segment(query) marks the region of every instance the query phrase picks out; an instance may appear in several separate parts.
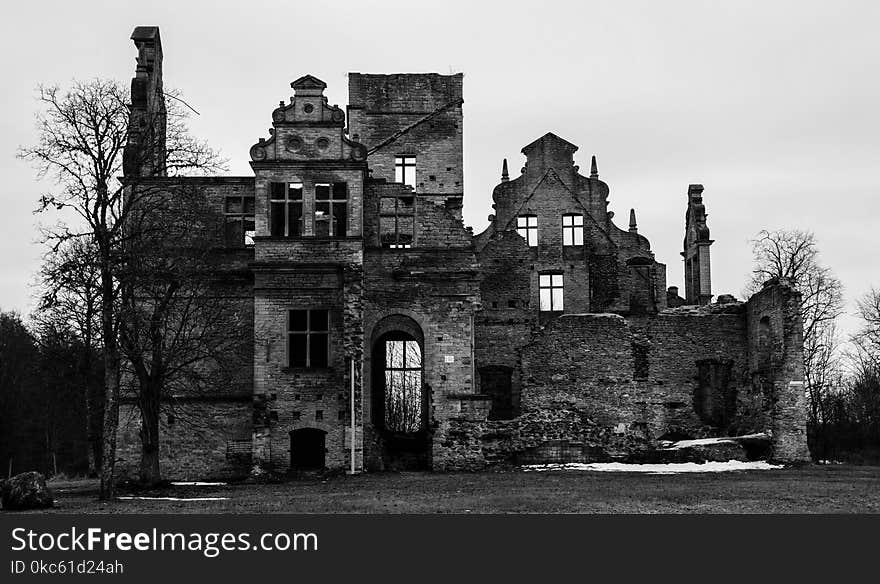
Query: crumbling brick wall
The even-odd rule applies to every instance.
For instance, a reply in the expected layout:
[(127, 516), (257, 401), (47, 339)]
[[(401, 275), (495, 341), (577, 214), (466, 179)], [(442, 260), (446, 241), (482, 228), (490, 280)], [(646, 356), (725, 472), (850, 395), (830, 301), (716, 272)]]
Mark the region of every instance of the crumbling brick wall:
[(801, 297), (788, 281), (771, 280), (757, 293), (750, 298), (747, 304), (747, 314), (750, 369), (755, 393), (763, 393), (771, 416), (772, 442), (771, 456), (779, 461), (800, 462), (809, 460), (806, 433), (806, 401), (803, 365), (803, 328), (800, 312)]
[(463, 170), (462, 75), (416, 74), (381, 75), (349, 73), (348, 127), (351, 138), (367, 146), (369, 153), (369, 165), (372, 178), (394, 181), (394, 157), (406, 155), (416, 156), (416, 193), (437, 196), (444, 200), (450, 196), (461, 196), (463, 192)]
[[(462, 225), (458, 210), (420, 199), (416, 204), (416, 227), (418, 235), (410, 249), (389, 249), (380, 247), (377, 237), (370, 238), (364, 257), (364, 295), (365, 373), (382, 364), (373, 362), (372, 353), (376, 328), (386, 317), (401, 316), (412, 319), (419, 328), (423, 339), (423, 378), (425, 390), (429, 392), (429, 435), (431, 444), (428, 465), (437, 470), (458, 468), (468, 457), (480, 457), (479, 446), (470, 453), (455, 452), (447, 436), (453, 419), (468, 412), (469, 399), (474, 395), (473, 324), (478, 297), (478, 265), (472, 248), (470, 232)], [(365, 463), (368, 468), (383, 468), (382, 438), (371, 421), (373, 392), (382, 390), (373, 384), (372, 376), (368, 373), (364, 377)], [(366, 209), (378, 209), (380, 197), (391, 196), (404, 187), (372, 180), (368, 185)], [(375, 225), (375, 218), (368, 215), (364, 222)]]

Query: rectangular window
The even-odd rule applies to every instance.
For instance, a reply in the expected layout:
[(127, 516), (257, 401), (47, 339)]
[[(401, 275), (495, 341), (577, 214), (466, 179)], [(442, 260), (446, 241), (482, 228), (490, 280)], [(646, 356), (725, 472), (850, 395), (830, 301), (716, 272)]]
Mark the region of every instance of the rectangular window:
[(563, 274), (539, 274), (540, 311), (560, 312), (564, 309), (563, 298)]
[(254, 244), (253, 238), (255, 234), (255, 198), (251, 196), (226, 196), (224, 206), (224, 223), (225, 243), (227, 247), (235, 247), (250, 246)]
[(414, 190), (416, 187), (416, 156), (399, 156), (395, 158), (395, 177), (394, 182), (401, 183), (411, 186)]
[(575, 214), (567, 214), (562, 216), (563, 232), (563, 245), (568, 246), (578, 246), (583, 245), (583, 215)]
[(522, 236), (530, 247), (534, 247), (538, 245), (538, 229), (537, 216), (533, 215), (522, 215), (517, 217), (517, 233)]
[(308, 310), (290, 310), (288, 316), (288, 366), (293, 367), (325, 368), (329, 365), (329, 311), (325, 309), (310, 309)]
[(303, 233), (303, 183), (270, 183), (270, 234), (275, 237), (300, 237)]
[(345, 237), (347, 232), (347, 184), (343, 182), (335, 183), (319, 183), (315, 185), (315, 236), (320, 237)]

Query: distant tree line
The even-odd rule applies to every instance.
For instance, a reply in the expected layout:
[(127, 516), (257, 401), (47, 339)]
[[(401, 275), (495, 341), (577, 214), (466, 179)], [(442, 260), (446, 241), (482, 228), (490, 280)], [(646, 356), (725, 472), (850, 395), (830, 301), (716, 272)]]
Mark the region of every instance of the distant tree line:
[(98, 348), (87, 346), (71, 328), (53, 323), (39, 323), (32, 332), (15, 312), (0, 312), (0, 462), (3, 476), (35, 469), (49, 476), (60, 474), (83, 475), (96, 473), (95, 459), (100, 461), (103, 372)]

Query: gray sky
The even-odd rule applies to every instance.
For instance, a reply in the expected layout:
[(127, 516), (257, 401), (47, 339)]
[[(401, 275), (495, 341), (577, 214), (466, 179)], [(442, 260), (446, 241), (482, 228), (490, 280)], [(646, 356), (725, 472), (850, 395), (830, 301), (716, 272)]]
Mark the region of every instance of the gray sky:
[[(850, 302), (880, 282), (878, 269), (880, 156), (880, 2), (712, 2), (553, 2), (398, 2), (394, 0), (346, 2), (117, 2), (17, 2), (0, 21), (0, 63), (4, 78), (0, 102), (0, 162), (3, 172), (3, 252), (0, 256), (0, 310), (31, 311), (32, 280), (42, 251), (36, 240), (34, 208), (39, 194), (53, 185), (35, 182), (32, 168), (13, 157), (18, 146), (34, 143), (35, 86), (39, 83), (68, 83), (72, 78), (111, 77), (128, 82), (134, 71), (135, 50), (128, 36), (136, 25), (160, 25), (164, 49), (166, 86), (178, 89), (201, 114), (192, 121), (192, 129), (231, 160), (230, 175), (250, 175), (248, 148), (270, 128), (272, 108), (291, 94), (290, 81), (308, 72), (326, 81), (330, 102), (346, 105), (347, 72), (464, 72), (465, 218), (477, 233), (484, 228), (504, 156), (514, 175), (522, 165), (521, 147), (550, 130), (580, 147), (575, 159), (586, 171), (591, 153), (598, 156), (600, 177), (609, 184), (616, 223), (626, 228), (629, 207), (636, 207), (640, 232), (649, 238), (658, 260), (668, 265), (668, 285), (682, 285), (681, 249), (687, 184), (702, 182), (712, 236), (713, 292), (740, 296), (751, 265), (750, 239), (759, 229), (802, 228), (815, 230), (824, 261), (842, 278)], [(857, 321), (849, 316), (843, 324), (850, 331)]]

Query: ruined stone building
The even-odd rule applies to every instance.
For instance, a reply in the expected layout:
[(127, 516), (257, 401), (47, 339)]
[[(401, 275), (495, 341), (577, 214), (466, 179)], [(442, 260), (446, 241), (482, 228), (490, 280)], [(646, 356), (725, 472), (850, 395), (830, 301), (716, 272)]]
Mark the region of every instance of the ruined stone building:
[[(592, 156), (588, 173), (578, 167), (577, 146), (550, 132), (521, 148), (526, 160), (520, 173), (509, 172), (506, 159), (494, 193), (489, 227), (478, 235), (463, 224), (463, 75), (350, 73), (347, 109), (328, 104), (323, 81), (307, 74), (292, 82), (293, 96), (268, 112), (273, 127), (249, 149), (253, 176), (178, 178), (163, 177), (160, 151), (154, 168), (127, 172), (133, 190), (143, 181), (169, 186), (185, 183), (197, 189), (216, 212), (203, 231), (211, 241), (218, 301), (240, 303), (240, 320), (228, 324), (247, 334), (248, 347), (228, 358), (241, 363), (241, 382), (196, 395), (179, 394), (173, 398), (188, 420), (162, 417), (162, 469), (167, 478), (242, 477), (255, 469), (477, 469), (496, 463), (627, 460), (656, 448), (661, 440), (769, 432), (774, 460), (807, 459), (799, 295), (783, 282), (771, 282), (745, 303), (726, 296), (712, 303), (709, 229), (701, 184), (687, 187), (683, 256), (685, 264), (684, 297), (672, 286), (631, 212), (625, 229), (607, 209), (610, 190)], [(162, 105), (162, 53), (158, 29), (138, 26), (132, 37), (138, 51), (132, 119)], [(135, 404), (123, 405), (120, 451), (124, 466), (136, 465), (139, 448)]]

